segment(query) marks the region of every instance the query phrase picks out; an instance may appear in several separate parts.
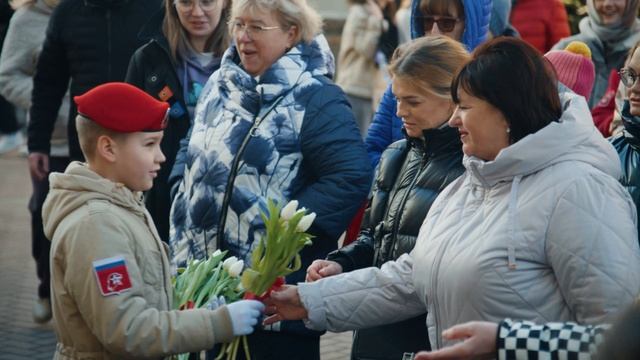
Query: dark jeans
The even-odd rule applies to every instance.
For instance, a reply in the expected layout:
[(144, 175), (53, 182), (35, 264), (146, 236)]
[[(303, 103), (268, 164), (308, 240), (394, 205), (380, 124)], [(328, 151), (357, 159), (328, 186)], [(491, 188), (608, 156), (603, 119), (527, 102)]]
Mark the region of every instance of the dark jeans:
[(0, 95), (0, 134), (10, 134), (16, 132), (19, 128), (19, 124), (16, 115), (14, 106), (11, 104), (4, 98)]
[[(253, 334), (248, 337), (251, 360), (320, 360), (320, 344), (319, 337), (313, 336), (308, 336), (285, 333), (258, 330)], [(206, 359), (211, 360), (215, 359), (219, 345), (212, 351), (208, 352)], [(241, 344), (238, 353), (237, 360), (245, 360), (246, 358)]]
[[(50, 274), (49, 263), (50, 241), (46, 237), (43, 230), (42, 211), (43, 204), (49, 191), (49, 184), (48, 177), (42, 180), (39, 180), (32, 177), (33, 192), (28, 205), (31, 216), (32, 244), (32, 255), (36, 262), (36, 267), (37, 275), (40, 281), (38, 288), (38, 294), (39, 298), (50, 298)], [(49, 162), (50, 172), (64, 172), (69, 162), (69, 158), (57, 157), (50, 157)]]

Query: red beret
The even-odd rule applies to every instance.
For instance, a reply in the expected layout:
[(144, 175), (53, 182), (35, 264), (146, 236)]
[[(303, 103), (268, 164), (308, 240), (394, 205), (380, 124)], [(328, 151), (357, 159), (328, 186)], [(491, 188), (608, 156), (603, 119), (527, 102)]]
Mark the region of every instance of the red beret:
[(79, 114), (97, 123), (101, 126), (116, 132), (124, 133), (161, 131), (165, 128), (169, 107), (168, 103), (159, 101), (136, 87), (127, 83), (113, 82), (100, 85), (80, 96), (73, 97)]

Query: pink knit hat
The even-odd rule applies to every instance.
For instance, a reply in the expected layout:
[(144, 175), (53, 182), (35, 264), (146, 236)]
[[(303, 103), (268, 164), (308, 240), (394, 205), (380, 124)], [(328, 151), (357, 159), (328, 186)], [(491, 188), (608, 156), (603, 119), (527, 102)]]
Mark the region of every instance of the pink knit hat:
[(593, 62), (591, 60), (591, 52), (587, 45), (579, 41), (573, 41), (563, 50), (552, 50), (544, 55), (552, 64), (556, 71), (559, 81), (568, 87), (577, 94), (583, 96), (588, 102), (594, 84), (595, 76), (595, 70)]

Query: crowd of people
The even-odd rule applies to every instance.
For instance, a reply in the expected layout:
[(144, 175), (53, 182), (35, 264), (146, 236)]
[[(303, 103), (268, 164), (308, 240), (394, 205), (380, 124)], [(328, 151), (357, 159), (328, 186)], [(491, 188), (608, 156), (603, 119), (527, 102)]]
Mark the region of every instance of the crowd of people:
[[(105, 358), (157, 358), (179, 353), (205, 351), (208, 360), (219, 356), (218, 344), (246, 334), (252, 359), (320, 359), (320, 335), (325, 331), (355, 330), (351, 354), (353, 360), (504, 358), (508, 359), (632, 359), (640, 350), (626, 335), (640, 336), (640, 261), (638, 205), (640, 201), (640, 39), (639, 0), (588, 0), (578, 33), (572, 36), (561, 0), (350, 0), (336, 59), (322, 30), (323, 18), (304, 0), (15, 0), (0, 9), (6, 35), (0, 56), (0, 152), (20, 145), (22, 114), (26, 114), (27, 148), (33, 191), (30, 203), (33, 254), (40, 283), (32, 314), (36, 323), (54, 319), (57, 338), (56, 359)], [(174, 310), (171, 277), (177, 269), (220, 249), (250, 264), (252, 251), (266, 231), (262, 215), (270, 200), (283, 205), (292, 200), (318, 215), (309, 230), (314, 242), (301, 251), (301, 267), (264, 301), (249, 300), (190, 310)]]

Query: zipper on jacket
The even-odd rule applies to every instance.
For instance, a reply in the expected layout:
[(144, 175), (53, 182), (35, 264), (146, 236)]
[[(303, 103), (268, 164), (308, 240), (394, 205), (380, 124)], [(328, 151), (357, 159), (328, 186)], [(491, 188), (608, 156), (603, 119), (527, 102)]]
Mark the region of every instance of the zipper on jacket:
[[(169, 59), (169, 63), (173, 66), (171, 66), (171, 71), (175, 78), (177, 83), (183, 88), (181, 93), (184, 93), (184, 87), (187, 85), (181, 83), (176, 69), (178, 65), (177, 61), (175, 61), (171, 54), (169, 50), (164, 47), (159, 41), (154, 38), (152, 40), (161, 50), (167, 57)], [(186, 107), (186, 99), (182, 99), (185, 101), (185, 109)], [(190, 119), (192, 123), (194, 119)]]
[[(223, 240), (228, 209), (234, 187), (235, 178), (236, 178), (241, 158), (251, 137), (255, 136), (255, 131), (262, 122), (275, 108), (285, 96), (287, 94), (284, 94), (277, 98), (265, 113), (261, 116), (259, 116), (260, 110), (262, 107), (262, 94), (260, 94), (258, 111), (253, 119), (251, 128), (245, 136), (231, 165), (229, 178), (225, 188), (225, 193), (223, 199), (220, 218), (219, 220), (216, 237), (216, 249), (224, 250), (223, 247)], [(208, 256), (208, 248), (206, 240), (205, 245), (206, 256)]]
[[(253, 119), (251, 127), (243, 140), (233, 161), (230, 170), (230, 174), (225, 189), (225, 195), (224, 195), (221, 209), (221, 213), (217, 229), (216, 240), (216, 248), (224, 252), (222, 239), (224, 236), (228, 208), (231, 198), (231, 194), (233, 190), (233, 186), (236, 178), (240, 160), (249, 141), (254, 129), (258, 115), (256, 114)], [(206, 239), (205, 240), (205, 256), (208, 256), (209, 252)], [(260, 97), (260, 104), (262, 100)]]
[(450, 238), (444, 240), (440, 245), (439, 249), (436, 255), (436, 262), (433, 273), (431, 277), (431, 286), (432, 292), (431, 297), (433, 305), (434, 324), (435, 328), (436, 342), (436, 348), (438, 349), (442, 348), (441, 338), (440, 321), (439, 317), (437, 293), (438, 286), (437, 286), (440, 267), (442, 262), (445, 251), (449, 243)]

